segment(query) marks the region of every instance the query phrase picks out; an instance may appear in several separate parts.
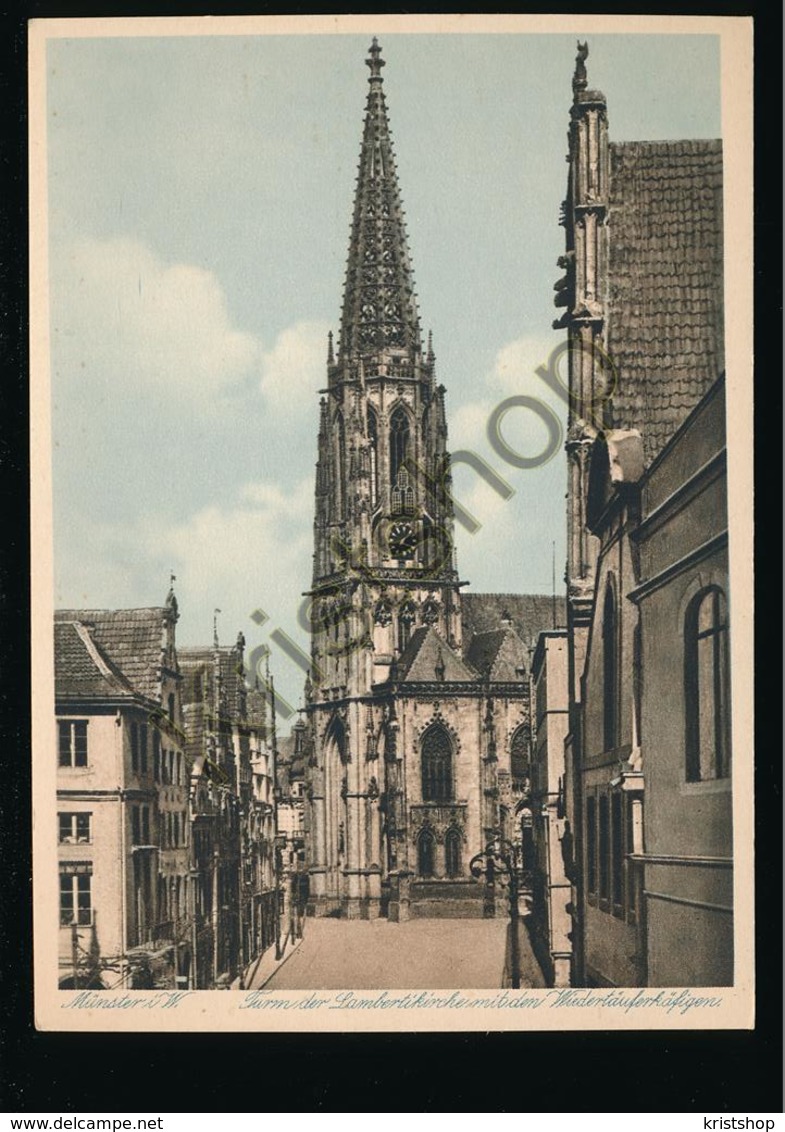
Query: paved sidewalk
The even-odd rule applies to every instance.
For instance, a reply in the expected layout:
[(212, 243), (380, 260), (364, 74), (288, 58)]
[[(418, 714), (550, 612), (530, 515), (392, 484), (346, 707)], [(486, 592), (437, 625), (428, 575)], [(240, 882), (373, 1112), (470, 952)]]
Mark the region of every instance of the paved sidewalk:
[[(292, 957), (278, 967), (266, 982), (271, 989), (420, 989), (499, 988), (505, 985), (508, 921), (500, 919), (423, 919), (396, 925), (385, 920), (357, 921), (324, 918), (307, 920), (304, 925), (304, 937)], [(521, 937), (521, 964), (526, 986), (542, 986), (542, 976), (524, 932)], [(253, 986), (261, 985), (255, 976)]]
[[(258, 989), (266, 984), (279, 969), (282, 965), (286, 963), (302, 944), (302, 938), (296, 939), (292, 942), (288, 936), (284, 942), (280, 959), (275, 959), (275, 945), (270, 947), (246, 969), (244, 980), (245, 989)], [(239, 989), (239, 981), (234, 984), (232, 989)]]

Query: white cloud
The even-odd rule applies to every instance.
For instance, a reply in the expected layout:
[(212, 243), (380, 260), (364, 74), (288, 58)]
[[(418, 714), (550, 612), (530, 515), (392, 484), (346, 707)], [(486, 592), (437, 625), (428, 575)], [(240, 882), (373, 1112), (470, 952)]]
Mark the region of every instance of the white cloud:
[(114, 395), (124, 390), (118, 379), (142, 390), (152, 387), (180, 397), (186, 388), (190, 396), (209, 395), (248, 374), (260, 362), (262, 351), (258, 338), (233, 326), (221, 284), (212, 272), (190, 264), (165, 262), (139, 241), (121, 236), (105, 240), (81, 239), (61, 248), (52, 259), (56, 278), (55, 293), (60, 296), (53, 318), (56, 363), (60, 380), (70, 382), (86, 379), (104, 386)]
[(315, 321), (300, 321), (282, 331), (278, 336), (271, 350), (264, 353), (261, 363), (262, 372), (261, 387), (267, 403), (274, 412), (297, 414), (302, 412), (304, 398), (313, 398), (325, 382), (328, 323)]
[[(126, 526), (95, 522), (82, 515), (79, 538), (92, 549), (90, 555), (60, 563), (57, 604), (84, 607), (116, 607), (161, 604), (168, 588), (169, 570), (174, 570), (180, 613), (178, 640), (181, 644), (203, 644), (211, 641), (213, 609), (220, 608), (219, 627), (221, 643), (231, 644), (239, 630), (246, 636), (249, 650), (276, 628), (280, 628), (307, 652), (310, 644), (297, 619), (303, 592), (310, 580), (302, 566), (309, 561), (312, 535), (313, 482), (310, 477), (294, 484), (289, 491), (277, 484), (250, 481), (239, 488), (233, 503), (227, 507), (205, 506), (169, 526), (156, 514), (145, 516)], [(301, 696), (303, 673), (288, 657), (274, 649), (273, 668), (281, 692), (291, 702)], [(269, 619), (260, 631), (251, 615), (262, 608)]]

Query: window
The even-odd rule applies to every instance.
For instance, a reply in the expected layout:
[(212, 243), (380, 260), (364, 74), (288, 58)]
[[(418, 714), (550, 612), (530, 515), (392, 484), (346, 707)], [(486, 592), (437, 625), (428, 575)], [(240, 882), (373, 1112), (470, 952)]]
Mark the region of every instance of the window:
[(523, 724), (514, 732), (510, 746), (510, 766), (511, 776), (514, 785), (521, 787), (528, 774), (530, 734), (528, 725)]
[(137, 722), (131, 722), (130, 735), (132, 772), (137, 775), (139, 771), (139, 730)]
[(446, 875), (451, 878), (455, 878), (461, 875), (462, 870), (461, 863), (461, 848), (462, 838), (459, 829), (449, 829), (445, 836), (445, 863)]
[(428, 830), (424, 830), (420, 835), (418, 843), (418, 872), (421, 877), (426, 878), (431, 878), (434, 874), (434, 852), (435, 844), (433, 834)]
[(727, 605), (723, 591), (716, 586), (697, 595), (688, 607), (685, 624), (685, 665), (686, 775), (688, 782), (729, 777), (731, 768), (729, 694), (728, 626)]
[(72, 721), (62, 720), (58, 721), (59, 763), (60, 767), (87, 767), (87, 720), (78, 720)]
[(615, 597), (609, 581), (606, 590), (603, 612), (602, 634), (603, 650), (603, 681), (604, 713), (603, 717), (604, 751), (615, 749), (619, 744), (618, 727), (618, 704), (619, 698), (618, 675), (617, 618)]
[(586, 808), (586, 847), (587, 869), (587, 887), (590, 894), (596, 895), (598, 888), (596, 845), (597, 832), (596, 811), (596, 798), (591, 796), (587, 799)]
[(168, 696), (168, 717), (171, 723), (175, 723), (175, 696), (172, 692)]
[(346, 513), (346, 449), (344, 424), (342, 415), (338, 413), (335, 420), (337, 437), (336, 456), (337, 463), (335, 479), (335, 491), (338, 517), (345, 517)]
[(155, 782), (162, 781), (161, 748), (160, 745), (160, 736), (156, 728), (153, 731), (153, 776)]
[(378, 468), (378, 427), (376, 413), (369, 406), (368, 411), (369, 464), (371, 499), (371, 505), (374, 509), (378, 502), (379, 491)]
[(60, 866), (60, 924), (65, 927), (74, 924), (80, 926), (89, 926), (92, 922), (91, 887), (92, 863), (68, 863)]
[(615, 911), (621, 912), (623, 904), (624, 847), (623, 813), (622, 806), (623, 799), (620, 792), (616, 791), (611, 796), (611, 864), (612, 900)]
[[(637, 908), (638, 896), (635, 867), (632, 862), (627, 860), (627, 911), (630, 922), (637, 922)], [(635, 852), (635, 801), (631, 798), (627, 798), (626, 816), (627, 828), (626, 832), (627, 842), (627, 853)]]
[(404, 468), (409, 455), (410, 435), (409, 419), (405, 410), (400, 405), (392, 414), (390, 425), (390, 483), (393, 488), (397, 485), (399, 471)]
[(416, 616), (415, 606), (408, 600), (401, 609), (398, 618), (399, 651), (403, 651), (409, 642)]
[(601, 795), (599, 799), (599, 843), (598, 847), (599, 867), (599, 894), (601, 899), (608, 901), (609, 895), (609, 808), (607, 795)]
[(139, 752), (140, 774), (147, 774), (148, 760), (148, 730), (146, 724), (139, 724)]
[(422, 792), (423, 801), (443, 802), (452, 800), (452, 743), (449, 735), (443, 726), (436, 724), (428, 728), (423, 737), (421, 746)]
[(59, 835), (59, 843), (64, 844), (89, 843), (91, 839), (91, 813), (58, 813)]
[(149, 806), (145, 805), (141, 806), (132, 806), (131, 811), (132, 835), (132, 842), (135, 846), (146, 845), (150, 845), (150, 821)]

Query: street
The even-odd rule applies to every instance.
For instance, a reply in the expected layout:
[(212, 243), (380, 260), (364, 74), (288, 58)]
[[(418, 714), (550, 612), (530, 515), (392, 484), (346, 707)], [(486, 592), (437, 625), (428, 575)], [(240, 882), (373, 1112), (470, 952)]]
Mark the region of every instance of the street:
[[(415, 989), (498, 988), (504, 985), (508, 921), (501, 919), (419, 919), (396, 925), (386, 920), (360, 921), (320, 918), (305, 921), (303, 942), (265, 985), (273, 989)], [(542, 974), (532, 952), (526, 931), (521, 930), (521, 987), (544, 986)]]

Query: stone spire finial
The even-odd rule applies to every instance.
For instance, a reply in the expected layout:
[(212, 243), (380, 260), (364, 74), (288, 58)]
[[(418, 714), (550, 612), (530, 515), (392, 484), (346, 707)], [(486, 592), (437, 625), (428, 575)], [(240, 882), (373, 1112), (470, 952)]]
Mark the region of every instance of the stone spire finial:
[(369, 82), (382, 82), (381, 69), (387, 64), (381, 57), (381, 48), (375, 36), (369, 49), (370, 58), (366, 59), (366, 64), (370, 70)]
[(214, 608), (214, 625), (213, 642), (216, 649), (219, 647), (218, 624), (218, 616), (222, 611), (218, 608)]
[(573, 79), (573, 92), (577, 95), (579, 91), (585, 90), (587, 86), (587, 72), (585, 61), (589, 52), (588, 44), (577, 41), (577, 47), (576, 64)]
[(327, 359), (328, 365), (333, 365), (335, 360), (334, 355), (334, 348), (333, 333), (331, 329), (328, 333), (328, 354)]
[(345, 282), (338, 351), (341, 361), (348, 362), (360, 356), (377, 361), (381, 355), (394, 353), (399, 360), (404, 352), (413, 364), (421, 350), (420, 329), (413, 275), (384, 92), (379, 71), (384, 61), (380, 59), (378, 44), (374, 39), (367, 62), (372, 72), (367, 97)]
[(178, 605), (174, 590), (174, 583), (176, 580), (176, 575), (170, 571), (170, 588), (166, 598), (165, 605), (171, 611), (176, 621), (179, 618)]

